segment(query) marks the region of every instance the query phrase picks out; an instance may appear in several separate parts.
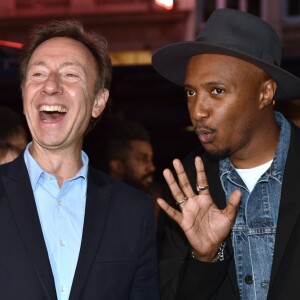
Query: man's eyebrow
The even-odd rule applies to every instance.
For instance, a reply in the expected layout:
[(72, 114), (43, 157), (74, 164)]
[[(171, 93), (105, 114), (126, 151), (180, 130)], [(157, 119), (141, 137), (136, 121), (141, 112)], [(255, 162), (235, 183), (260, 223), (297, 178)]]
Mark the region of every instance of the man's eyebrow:
[[(69, 66), (78, 66), (82, 67), (82, 64), (79, 62), (75, 61), (69, 62), (71, 61), (68, 61), (61, 64), (62, 67)], [(47, 66), (45, 62), (43, 61), (36, 61), (38, 62), (34, 62), (29, 65), (30, 66)]]
[[(209, 81), (211, 82), (207, 82), (200, 85), (204, 86), (208, 86), (207, 87), (218, 85), (226, 86), (224, 85), (226, 84), (221, 81)], [(184, 86), (184, 88), (189, 88), (193, 89), (193, 86), (189, 85), (191, 84), (186, 83)]]
[(34, 62), (29, 65), (29, 67), (32, 66), (45, 66), (46, 65), (45, 62), (41, 61), (36, 61), (38, 62)]
[(226, 85), (221, 81), (213, 81), (205, 83), (206, 86), (217, 85)]
[(81, 63), (77, 61), (68, 62), (70, 61), (62, 63), (61, 67), (62, 65), (63, 67), (66, 66), (78, 66), (83, 67)]

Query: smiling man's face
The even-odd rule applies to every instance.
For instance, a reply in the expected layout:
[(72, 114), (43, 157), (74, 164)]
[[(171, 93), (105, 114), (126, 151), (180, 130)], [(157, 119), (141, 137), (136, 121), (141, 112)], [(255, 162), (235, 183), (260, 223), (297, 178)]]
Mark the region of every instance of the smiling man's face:
[(33, 145), (38, 145), (44, 148), (51, 149), (59, 149), (68, 147), (71, 145), (81, 147), (83, 137), (92, 116), (96, 118), (104, 109), (108, 95), (106, 91), (100, 92), (96, 95), (94, 95), (95, 86), (97, 75), (96, 61), (87, 48), (79, 42), (69, 38), (57, 37), (48, 40), (39, 45), (35, 50), (32, 55), (27, 68), (26, 78), (22, 87), (23, 101), (24, 111), (32, 137)]

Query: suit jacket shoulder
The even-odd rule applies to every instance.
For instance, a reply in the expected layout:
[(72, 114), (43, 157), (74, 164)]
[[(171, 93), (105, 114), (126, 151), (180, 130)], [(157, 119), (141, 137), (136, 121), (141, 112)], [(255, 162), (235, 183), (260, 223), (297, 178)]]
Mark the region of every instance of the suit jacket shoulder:
[[(80, 252), (70, 295), (70, 299), (117, 299), (124, 299), (125, 295), (129, 299), (158, 299), (156, 247), (154, 229), (153, 203), (148, 195), (132, 188), (90, 167), (88, 175), (86, 206), (83, 233)], [(56, 292), (51, 268), (30, 182), (23, 155), (7, 165), (0, 165), (0, 238), (1, 242), (0, 253), (0, 298), (13, 300), (18, 299), (56, 299)]]

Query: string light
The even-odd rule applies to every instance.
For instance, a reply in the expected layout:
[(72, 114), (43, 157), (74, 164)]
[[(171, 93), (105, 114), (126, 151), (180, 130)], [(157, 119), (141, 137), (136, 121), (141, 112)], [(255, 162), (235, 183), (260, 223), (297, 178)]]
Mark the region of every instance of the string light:
[(9, 47), (21, 49), (23, 46), (23, 44), (21, 43), (8, 41), (4, 40), (0, 40), (0, 46), (7, 46)]

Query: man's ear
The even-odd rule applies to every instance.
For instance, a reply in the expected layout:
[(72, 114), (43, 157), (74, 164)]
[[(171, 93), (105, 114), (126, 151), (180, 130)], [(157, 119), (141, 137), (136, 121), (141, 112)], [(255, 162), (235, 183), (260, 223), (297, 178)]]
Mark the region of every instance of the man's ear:
[(262, 96), (260, 104), (261, 108), (262, 108), (270, 104), (273, 104), (273, 102), (275, 95), (277, 87), (277, 83), (272, 79), (268, 79), (263, 83)]
[(107, 103), (109, 97), (109, 93), (108, 89), (104, 88), (100, 90), (94, 100), (92, 111), (92, 117), (95, 118), (99, 117), (99, 116), (103, 111), (104, 110)]
[(120, 180), (123, 180), (124, 172), (124, 166), (123, 162), (117, 159), (113, 159), (109, 161), (108, 169), (109, 167), (109, 173), (111, 176)]

